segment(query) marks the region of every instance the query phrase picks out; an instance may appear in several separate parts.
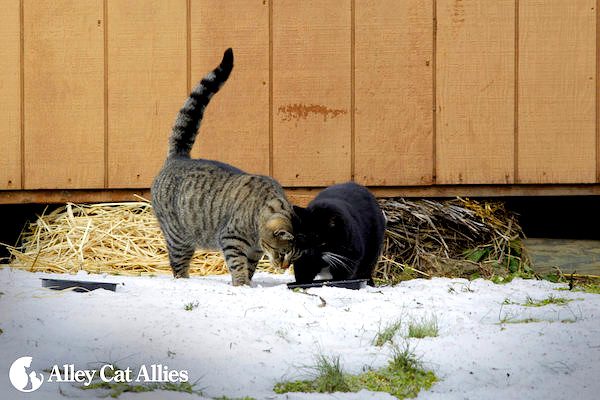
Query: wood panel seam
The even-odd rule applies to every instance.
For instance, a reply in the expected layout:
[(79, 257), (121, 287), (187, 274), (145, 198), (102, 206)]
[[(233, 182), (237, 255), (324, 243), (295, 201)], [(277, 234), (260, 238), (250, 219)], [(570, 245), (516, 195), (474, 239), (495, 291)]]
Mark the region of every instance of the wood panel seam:
[(595, 123), (596, 157), (596, 182), (600, 182), (600, 106), (599, 102), (600, 98), (598, 85), (600, 81), (600, 25), (600, 15), (599, 10), (600, 4), (600, 0), (596, 0), (595, 8), (596, 16), (596, 41), (595, 45), (596, 57), (596, 70), (595, 93), (595, 118)]
[(432, 68), (432, 169), (431, 184), (435, 185), (437, 181), (437, 0), (432, 0)]
[(104, 82), (104, 92), (103, 96), (104, 106), (104, 187), (108, 188), (110, 183), (109, 180), (109, 139), (108, 116), (108, 25), (107, 21), (108, 13), (108, 0), (103, 0), (103, 17), (104, 29), (103, 36)]
[(350, 154), (351, 152), (350, 161), (350, 179), (355, 182), (355, 160), (356, 156), (355, 151), (356, 145), (355, 116), (356, 112), (355, 101), (355, 47), (355, 30), (356, 26), (355, 15), (355, 0), (351, 0), (350, 4), (351, 12), (351, 23), (350, 36), (351, 41), (350, 48), (350, 58), (351, 56), (350, 65), (351, 70), (350, 73), (350, 92), (351, 97), (350, 102)]
[(269, 175), (274, 176), (274, 150), (273, 139), (274, 135), (273, 130), (273, 117), (274, 119), (273, 110), (273, 0), (269, 0), (268, 5), (268, 50), (269, 56), (268, 67), (269, 71), (268, 76), (269, 83), (268, 92), (268, 103), (269, 109), (268, 130), (269, 138), (268, 142), (269, 170)]
[(191, 40), (191, 0), (186, 0), (186, 85), (187, 91), (186, 95), (190, 94), (192, 89), (191, 76), (191, 53), (192, 53), (191, 49), (192, 45)]
[(513, 154), (513, 183), (519, 183), (519, 0), (515, 0), (515, 7), (514, 48), (514, 118), (513, 125), (514, 123)]
[(20, 185), (21, 189), (25, 189), (25, 115), (24, 110), (25, 110), (24, 87), (24, 43), (24, 0), (20, 0), (19, 7), (19, 11), (20, 47), (19, 63), (20, 95), (20, 134), (21, 138), (20, 143)]

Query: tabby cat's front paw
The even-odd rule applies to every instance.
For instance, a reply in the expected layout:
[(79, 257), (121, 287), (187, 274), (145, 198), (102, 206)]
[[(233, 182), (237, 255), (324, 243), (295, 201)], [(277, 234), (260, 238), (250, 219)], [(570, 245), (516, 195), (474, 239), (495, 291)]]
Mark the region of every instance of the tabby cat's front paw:
[(244, 280), (240, 279), (236, 280), (237, 279), (232, 279), (232, 285), (235, 286), (251, 286), (250, 282), (252, 282), (248, 279), (246, 279)]
[(233, 271), (231, 272), (232, 280), (232, 285), (235, 286), (250, 286), (250, 284), (251, 280), (249, 279), (247, 271)]
[(187, 271), (184, 271), (174, 272), (174, 278), (178, 279), (179, 278), (189, 278), (189, 271), (185, 270)]

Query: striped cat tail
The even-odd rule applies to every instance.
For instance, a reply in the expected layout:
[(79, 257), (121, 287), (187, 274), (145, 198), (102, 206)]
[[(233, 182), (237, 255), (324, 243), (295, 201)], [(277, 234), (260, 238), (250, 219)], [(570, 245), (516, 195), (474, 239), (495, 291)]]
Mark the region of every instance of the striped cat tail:
[(225, 51), (222, 61), (219, 66), (203, 78), (192, 91), (190, 95), (177, 115), (169, 142), (169, 151), (168, 156), (173, 157), (177, 156), (190, 157), (190, 153), (196, 137), (205, 109), (213, 95), (218, 91), (228, 78), (233, 67), (233, 50), (230, 48)]

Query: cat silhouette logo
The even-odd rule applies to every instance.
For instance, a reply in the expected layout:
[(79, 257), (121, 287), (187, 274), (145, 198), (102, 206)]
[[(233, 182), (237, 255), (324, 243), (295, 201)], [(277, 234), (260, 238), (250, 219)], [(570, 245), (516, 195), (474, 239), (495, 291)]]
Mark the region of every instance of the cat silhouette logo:
[(31, 370), (32, 356), (25, 356), (19, 358), (12, 363), (9, 372), (9, 378), (12, 384), (17, 390), (28, 393), (39, 389), (43, 382), (43, 376), (41, 373), (37, 373), (33, 370)]

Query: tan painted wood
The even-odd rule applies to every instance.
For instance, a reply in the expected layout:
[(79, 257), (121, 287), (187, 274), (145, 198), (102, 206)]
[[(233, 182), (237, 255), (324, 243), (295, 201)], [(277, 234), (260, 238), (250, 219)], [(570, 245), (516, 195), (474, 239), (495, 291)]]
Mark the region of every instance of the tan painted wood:
[(437, 11), (436, 104), (437, 108), (436, 139), (436, 169), (437, 183), (444, 184), (512, 183), (514, 179), (514, 152), (515, 4), (514, 0), (477, 1), (437, 0)]
[(264, 0), (236, 0), (223, 2), (219, 0), (194, 0), (191, 4), (191, 82), (194, 86), (204, 75), (218, 65), (225, 49), (232, 47), (234, 52), (234, 68), (228, 80), (219, 93), (212, 98), (204, 116), (199, 134), (192, 155), (196, 157), (215, 159), (228, 163), (251, 173), (269, 174), (269, 5)]
[(422, 185), (432, 183), (433, 163), (432, 109), (433, 9), (433, 0), (412, 0), (400, 2), (393, 0), (356, 1), (355, 21), (355, 180), (366, 185)]
[(312, 185), (326, 185), (351, 179), (351, 122), (350, 118), (351, 92), (351, 2), (335, 0), (308, 0), (304, 1), (282, 0), (273, 3), (273, 167), (274, 177), (287, 186)]
[(2, 52), (0, 59), (0, 111), (0, 161), (0, 189), (17, 189), (21, 187), (21, 91), (20, 69), (21, 65), (20, 44), (20, 3), (16, 0), (0, 0), (0, 37), (3, 41)]
[[(106, 180), (111, 188), (147, 188), (164, 159), (173, 120), (188, 94), (188, 78), (193, 83), (218, 63), (226, 46), (235, 48), (236, 66), (230, 80), (209, 106), (194, 154), (219, 159), (252, 172), (268, 173), (270, 153), (274, 175), (288, 187), (319, 187), (349, 179), (353, 167), (358, 182), (399, 193), (399, 185), (410, 185), (406, 193), (510, 193), (553, 193), (549, 185), (596, 183), (599, 162), (597, 69), (597, 0), (405, 0), (248, 1), (184, 0), (1, 0), (0, 33), (0, 89), (0, 190), (75, 189), (103, 188)], [(438, 187), (430, 188), (435, 150)], [(515, 187), (503, 191), (499, 185), (528, 184), (527, 192)], [(482, 191), (458, 190), (462, 185), (480, 185)], [(19, 27), (19, 3), (24, 5), (24, 25)], [(431, 19), (435, 2), (438, 24), (435, 33)], [(24, 52), (21, 60), (19, 29), (23, 28)], [(434, 32), (437, 36), (435, 60), (431, 56)], [(438, 105), (435, 122), (431, 114), (432, 102)], [(436, 142), (432, 143), (431, 125), (436, 124)], [(108, 21), (102, 20), (105, 3), (109, 13)], [(350, 153), (354, 131), (355, 155)], [(108, 108), (104, 109), (106, 83)], [(269, 121), (273, 123), (270, 144)]]
[(164, 1), (160, 0), (108, 0), (108, 157), (109, 187), (114, 188), (126, 187), (130, 188), (149, 187), (166, 156), (168, 140), (175, 117), (187, 97), (186, 28), (187, 5), (185, 0)]
[(101, 0), (25, 0), (24, 5), (24, 154), (25, 188), (98, 188), (104, 186), (104, 99), (103, 36), (104, 32), (103, 15), (103, 5)]
[(595, 129), (596, 67), (596, 0), (532, 0), (519, 2), (519, 91), (518, 106), (519, 144), (518, 151), (519, 181), (523, 183), (583, 183), (596, 181)]

